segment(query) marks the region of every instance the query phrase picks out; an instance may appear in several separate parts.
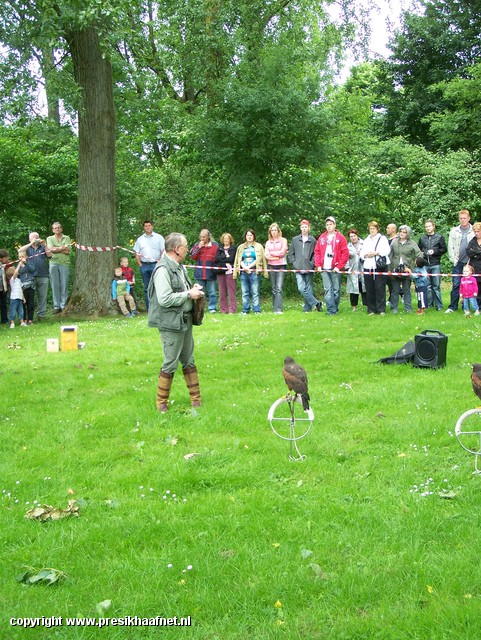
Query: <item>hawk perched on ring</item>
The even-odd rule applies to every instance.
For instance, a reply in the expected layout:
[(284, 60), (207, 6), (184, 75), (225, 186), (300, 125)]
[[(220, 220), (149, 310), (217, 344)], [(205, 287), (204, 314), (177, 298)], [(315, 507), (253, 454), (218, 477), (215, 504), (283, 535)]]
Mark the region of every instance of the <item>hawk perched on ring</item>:
[(294, 391), (297, 396), (298, 394), (301, 398), (304, 411), (308, 411), (310, 407), (309, 405), (310, 397), (308, 391), (308, 384), (307, 375), (305, 369), (294, 361), (291, 357), (284, 358), (283, 376), (286, 384), (290, 391)]
[(472, 368), (471, 378), (473, 391), (477, 397), (481, 400), (481, 364), (477, 363), (473, 363)]

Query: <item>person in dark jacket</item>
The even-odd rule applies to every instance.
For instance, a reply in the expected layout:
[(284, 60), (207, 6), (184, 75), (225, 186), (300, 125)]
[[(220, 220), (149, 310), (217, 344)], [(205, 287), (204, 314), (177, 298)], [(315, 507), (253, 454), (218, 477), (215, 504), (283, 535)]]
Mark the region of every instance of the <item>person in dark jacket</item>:
[(298, 290), (304, 298), (304, 312), (309, 312), (313, 310), (322, 311), (322, 303), (314, 297), (313, 288), (314, 266), (314, 250), (316, 243), (316, 239), (309, 234), (310, 224), (308, 220), (304, 219), (300, 224), (301, 234), (293, 238), (287, 256), (288, 260), (293, 266), (297, 273), (295, 273)]
[(435, 223), (432, 219), (427, 219), (424, 225), (426, 233), (419, 238), (418, 246), (423, 253), (423, 256), (426, 262), (426, 270), (428, 274), (427, 307), (433, 307), (438, 311), (442, 310), (443, 306), (441, 292), (441, 278), (439, 274), (441, 273), (441, 256), (447, 253), (447, 248), (445, 240), (441, 234), (437, 233)]
[(220, 244), (217, 250), (215, 261), (217, 281), (219, 296), (219, 304), (221, 313), (227, 314), (228, 313), (235, 314), (237, 309), (236, 294), (236, 282), (233, 278), (233, 269), (237, 248), (234, 243), (234, 239), (230, 233), (223, 233), (220, 238)]
[(469, 259), (469, 263), (473, 268), (478, 285), (478, 292), (477, 299), (478, 305), (481, 309), (481, 222), (476, 222), (472, 225), (474, 233), (474, 238), (472, 238), (468, 244), (467, 250), (466, 252)]

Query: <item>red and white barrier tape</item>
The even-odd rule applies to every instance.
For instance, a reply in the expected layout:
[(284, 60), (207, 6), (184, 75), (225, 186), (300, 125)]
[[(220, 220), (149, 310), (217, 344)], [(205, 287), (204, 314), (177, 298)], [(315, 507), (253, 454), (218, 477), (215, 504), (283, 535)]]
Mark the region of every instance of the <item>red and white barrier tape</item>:
[[(407, 273), (369, 271), (350, 271), (344, 270), (337, 272), (342, 275), (384, 275), (396, 277), (410, 277), (410, 274)], [(79, 250), (93, 252), (109, 252), (117, 250), (125, 251), (129, 253), (136, 254), (136, 252), (121, 246), (111, 247), (98, 247), (81, 245), (75, 242), (75, 247)], [(317, 269), (307, 270), (299, 270), (287, 269), (266, 269), (267, 273), (273, 272), (296, 273), (311, 273), (332, 272), (332, 270)], [(426, 277), (462, 277), (462, 274), (443, 273), (437, 274), (426, 273)], [(217, 271), (225, 271), (225, 267), (203, 266), (200, 268)], [(185, 268), (196, 268), (197, 265), (184, 264)], [(481, 277), (481, 274), (472, 274), (476, 277)]]

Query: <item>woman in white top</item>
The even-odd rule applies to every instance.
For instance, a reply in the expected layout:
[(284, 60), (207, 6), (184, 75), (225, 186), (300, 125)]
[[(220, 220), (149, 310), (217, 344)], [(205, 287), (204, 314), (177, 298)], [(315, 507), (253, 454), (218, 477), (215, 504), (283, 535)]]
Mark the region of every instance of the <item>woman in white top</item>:
[[(388, 270), (390, 247), (387, 238), (379, 232), (379, 223), (373, 219), (368, 225), (369, 235), (364, 241), (361, 251), (361, 257), (364, 262), (364, 278), (366, 290), (366, 301), (368, 313), (370, 315), (378, 314), (385, 315), (386, 303), (386, 276), (385, 274)], [(385, 258), (385, 266), (380, 266), (377, 262), (379, 258)]]

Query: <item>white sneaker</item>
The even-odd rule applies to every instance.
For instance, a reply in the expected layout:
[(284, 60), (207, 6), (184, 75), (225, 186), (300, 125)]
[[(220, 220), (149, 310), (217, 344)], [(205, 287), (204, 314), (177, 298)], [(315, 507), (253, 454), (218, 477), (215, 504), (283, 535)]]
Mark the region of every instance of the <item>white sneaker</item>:
[(445, 312), (446, 314), (453, 313), (455, 312), (450, 308), (448, 308)]
[(10, 329), (14, 329), (15, 327), (15, 323), (12, 321), (10, 324)]
[(480, 315), (480, 311), (478, 310), (477, 309), (474, 313), (475, 316), (479, 316)]

